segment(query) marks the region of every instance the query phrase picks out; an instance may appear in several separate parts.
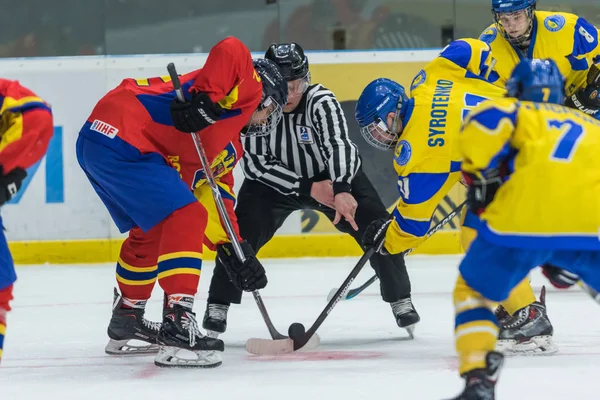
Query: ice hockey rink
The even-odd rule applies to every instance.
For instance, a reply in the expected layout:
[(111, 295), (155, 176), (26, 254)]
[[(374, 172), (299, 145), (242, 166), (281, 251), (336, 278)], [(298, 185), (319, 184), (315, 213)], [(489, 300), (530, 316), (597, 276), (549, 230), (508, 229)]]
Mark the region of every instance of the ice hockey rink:
[[(0, 398), (4, 400), (41, 399), (51, 400), (142, 399), (259, 399), (263, 400), (322, 399), (443, 399), (456, 395), (461, 387), (453, 345), (453, 314), (451, 294), (459, 256), (410, 256), (408, 261), (413, 287), (413, 301), (423, 320), (416, 329), (416, 340), (407, 340), (407, 334), (395, 325), (389, 306), (381, 301), (376, 284), (353, 300), (340, 302), (320, 329), (321, 346), (314, 351), (274, 357), (259, 357), (248, 355), (243, 347), (247, 338), (269, 336), (251, 295), (245, 295), (242, 305), (230, 309), (228, 331), (222, 336), (226, 346), (222, 366), (215, 369), (163, 369), (155, 367), (151, 356), (120, 358), (105, 355), (106, 327), (110, 317), (114, 269), (110, 264), (75, 266), (26, 266), (18, 268), (19, 280), (15, 292), (14, 308), (9, 317), (3, 364), (0, 368)], [(574, 399), (593, 398), (600, 387), (600, 307), (577, 289), (566, 291), (548, 290), (547, 303), (560, 353), (549, 356), (508, 358), (497, 391), (497, 399)], [(266, 260), (269, 286), (261, 292), (276, 327), (284, 334), (291, 322), (300, 321), (308, 328), (324, 307), (328, 291), (342, 282), (358, 258)], [(195, 307), (201, 321), (213, 264), (206, 262)], [(162, 294), (156, 289), (148, 307), (147, 317), (157, 320), (160, 316)], [(372, 270), (367, 266), (355, 282), (354, 287), (371, 276)], [(545, 281), (536, 271), (532, 278), (537, 291)]]

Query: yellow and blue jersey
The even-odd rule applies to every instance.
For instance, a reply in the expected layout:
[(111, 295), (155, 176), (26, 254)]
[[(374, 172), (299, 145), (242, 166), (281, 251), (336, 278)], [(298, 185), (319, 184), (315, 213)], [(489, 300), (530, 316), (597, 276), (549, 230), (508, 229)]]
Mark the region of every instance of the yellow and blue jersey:
[(394, 166), (397, 173), (400, 196), (393, 214), (393, 220), (386, 234), (385, 248), (392, 253), (398, 253), (417, 246), (424, 240), (436, 208), (448, 191), (460, 180), (461, 158), (456, 141), (463, 119), (472, 108), (485, 99), (502, 97), (505, 93), (503, 89), (489, 82), (498, 78), (490, 68), (492, 59), (489, 46), (481, 41), (473, 39), (456, 40), (448, 46), (414, 78), (411, 88), (411, 94), (408, 109), (403, 121), (404, 128), (395, 149)]
[(522, 58), (539, 59), (545, 59), (550, 58), (556, 62), (561, 73), (566, 78), (565, 87), (566, 94), (569, 96), (585, 85), (587, 73), (592, 64), (600, 62), (600, 49), (597, 29), (583, 18), (573, 14), (568, 13), (536, 11), (534, 17), (531, 42), (526, 50), (521, 50), (510, 43), (503, 35), (499, 33), (495, 25), (488, 26), (479, 38), (490, 45), (497, 63), (495, 67), (500, 76), (500, 82), (504, 85), (509, 78), (514, 68)]
[(600, 250), (600, 156), (600, 122), (581, 112), (559, 105), (543, 103), (521, 102), (515, 99), (503, 99), (483, 103), (469, 114), (459, 139), (460, 151), (463, 158), (462, 170), (477, 174), (482, 171), (504, 165), (508, 167), (509, 173), (507, 180), (498, 190), (492, 202), (481, 215), (482, 223), (477, 231), (488, 241), (509, 247), (540, 249)]

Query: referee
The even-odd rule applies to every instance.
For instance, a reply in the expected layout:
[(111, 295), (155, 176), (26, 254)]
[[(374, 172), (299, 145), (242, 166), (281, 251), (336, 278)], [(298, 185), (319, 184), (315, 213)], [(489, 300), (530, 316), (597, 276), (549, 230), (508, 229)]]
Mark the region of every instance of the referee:
[[(319, 84), (311, 84), (308, 60), (302, 48), (297, 43), (270, 45), (264, 57), (277, 63), (288, 82), (288, 102), (283, 109), (284, 115), (277, 128), (266, 135), (242, 138), (244, 149), (242, 167), (246, 178), (239, 192), (236, 210), (240, 234), (256, 252), (267, 243), (291, 213), (303, 209), (317, 210), (325, 214), (340, 231), (350, 234), (362, 246), (363, 233), (372, 221), (382, 218), (389, 218), (389, 214), (371, 183), (361, 168), (361, 162), (356, 145), (349, 140), (347, 124), (341, 107), (333, 93)], [(420, 319), (410, 299), (411, 288), (403, 256), (374, 254), (370, 259), (371, 265), (379, 278), (382, 298), (391, 305), (398, 326), (411, 329)], [(230, 281), (223, 265), (217, 260), (210, 287), (203, 327), (209, 335), (215, 336), (226, 331), (228, 309), (231, 303), (240, 304), (242, 293)]]

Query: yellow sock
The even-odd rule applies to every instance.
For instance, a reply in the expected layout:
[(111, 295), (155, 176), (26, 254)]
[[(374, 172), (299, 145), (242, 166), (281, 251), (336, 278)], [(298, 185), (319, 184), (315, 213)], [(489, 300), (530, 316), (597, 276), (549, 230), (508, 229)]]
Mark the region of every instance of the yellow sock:
[(506, 300), (501, 303), (507, 311), (512, 315), (521, 309), (527, 306), (536, 301), (536, 298), (532, 287), (528, 277), (527, 277), (522, 281), (510, 292), (509, 296)]
[(459, 276), (456, 283), (453, 295), (456, 315), (455, 326), (455, 340), (456, 348), (459, 358), (459, 370), (462, 375), (472, 370), (485, 367), (485, 358), (487, 353), (495, 349), (498, 332), (498, 328), (495, 316), (491, 309), (493, 305), (480, 294), (467, 285), (463, 278)]

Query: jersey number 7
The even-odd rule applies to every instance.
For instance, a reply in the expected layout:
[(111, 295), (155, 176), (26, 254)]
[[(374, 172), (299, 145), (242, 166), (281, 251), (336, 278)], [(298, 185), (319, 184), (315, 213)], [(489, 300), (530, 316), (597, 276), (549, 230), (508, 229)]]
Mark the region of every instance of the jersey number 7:
[(555, 146), (549, 158), (554, 161), (565, 162), (570, 162), (577, 146), (583, 137), (584, 131), (582, 126), (571, 120), (549, 120), (548, 125), (551, 130), (553, 128), (561, 130), (561, 134), (557, 141)]

